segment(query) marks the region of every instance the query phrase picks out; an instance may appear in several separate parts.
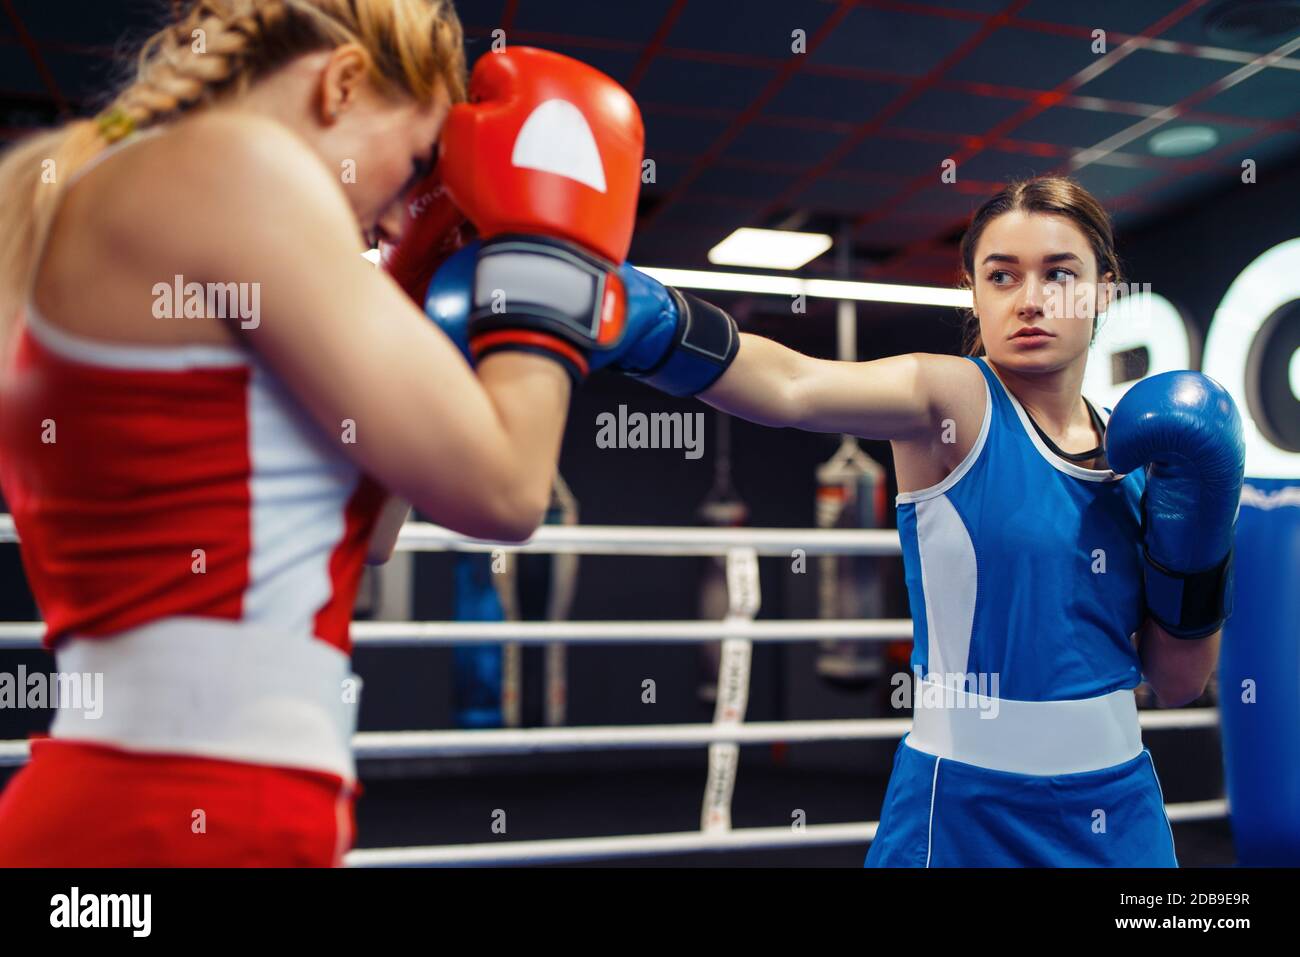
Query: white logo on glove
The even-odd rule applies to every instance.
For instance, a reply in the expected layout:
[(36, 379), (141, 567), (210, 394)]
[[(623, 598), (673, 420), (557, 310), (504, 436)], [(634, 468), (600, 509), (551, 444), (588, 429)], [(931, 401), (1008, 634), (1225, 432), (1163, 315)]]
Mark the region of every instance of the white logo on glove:
[(568, 101), (555, 99), (546, 101), (536, 107), (520, 129), (512, 155), (513, 165), (557, 174), (584, 184), (602, 193), (606, 192), (606, 181), (600, 156), (593, 133), (581, 111)]

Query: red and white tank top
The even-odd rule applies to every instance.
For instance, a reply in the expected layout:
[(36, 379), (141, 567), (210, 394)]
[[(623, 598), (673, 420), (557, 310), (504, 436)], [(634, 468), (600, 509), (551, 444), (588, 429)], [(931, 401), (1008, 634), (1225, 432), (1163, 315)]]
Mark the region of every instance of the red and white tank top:
[[(0, 487), (19, 534), (22, 560), (61, 672), (82, 675), (102, 696), (57, 710), (49, 734), (144, 752), (194, 755), (328, 772), (350, 782), (355, 774), (349, 739), (355, 724), (360, 682), (349, 670), (351, 616), (367, 548), (386, 494), (345, 456), (341, 438), (320, 428), (255, 354), (238, 346), (114, 344), (68, 333), (45, 320), (29, 302), (0, 355)], [(95, 308), (88, 275), (86, 308)]]
[(339, 438), (326, 435), (255, 356), (238, 347), (120, 345), (73, 336), (49, 324), (29, 305), (0, 374), (0, 487), (15, 521), (29, 583), (47, 626), (47, 646), (66, 634), (99, 638), (170, 616), (194, 616), (246, 622), (287, 634), (311, 635), (347, 653), (352, 609), (367, 547), (385, 493), (345, 458)]

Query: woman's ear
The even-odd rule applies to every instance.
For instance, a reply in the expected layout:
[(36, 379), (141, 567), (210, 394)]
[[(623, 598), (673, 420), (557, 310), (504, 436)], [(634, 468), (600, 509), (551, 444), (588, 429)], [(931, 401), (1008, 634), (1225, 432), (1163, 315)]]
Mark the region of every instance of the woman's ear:
[(332, 51), (320, 76), (320, 98), (322, 118), (325, 122), (334, 123), (343, 112), (352, 107), (358, 99), (362, 85), (369, 79), (370, 57), (356, 44), (345, 44)]
[(1106, 271), (1098, 282), (1096, 293), (1096, 307), (1094, 315), (1099, 316), (1108, 310), (1111, 300), (1111, 296), (1114, 286), (1115, 274), (1110, 271)]

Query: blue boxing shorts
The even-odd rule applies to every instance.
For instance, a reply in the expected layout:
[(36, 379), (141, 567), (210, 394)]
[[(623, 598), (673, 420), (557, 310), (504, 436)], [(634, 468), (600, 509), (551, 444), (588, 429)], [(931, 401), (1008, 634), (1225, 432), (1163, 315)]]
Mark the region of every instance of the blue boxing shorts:
[(970, 700), (972, 711), (917, 707), (912, 732), (898, 745), (878, 830), (865, 861), (871, 867), (1177, 867), (1172, 832), (1150, 754), (1141, 744), (1131, 690), (1082, 701), (1054, 702), (996, 701), (998, 715), (983, 725), (975, 710), (980, 696), (959, 694)]

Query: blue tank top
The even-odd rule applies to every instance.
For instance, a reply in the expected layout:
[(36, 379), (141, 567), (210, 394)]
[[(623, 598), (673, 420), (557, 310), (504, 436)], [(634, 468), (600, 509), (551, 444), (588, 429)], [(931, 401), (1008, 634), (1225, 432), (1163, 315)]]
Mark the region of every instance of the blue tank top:
[(1141, 680), (1140, 662), (1130, 640), (1143, 618), (1139, 503), (1146, 479), (1142, 470), (1122, 476), (1110, 471), (1083, 468), (1056, 455), (1039, 437), (1024, 409), (983, 359), (973, 359), (985, 379), (986, 403), (980, 435), (961, 464), (937, 486), (897, 495), (897, 518), (914, 629), (913, 669), (959, 688), (1006, 699), (1033, 701), (1084, 699), (1138, 686)]

